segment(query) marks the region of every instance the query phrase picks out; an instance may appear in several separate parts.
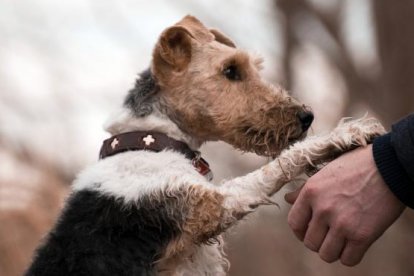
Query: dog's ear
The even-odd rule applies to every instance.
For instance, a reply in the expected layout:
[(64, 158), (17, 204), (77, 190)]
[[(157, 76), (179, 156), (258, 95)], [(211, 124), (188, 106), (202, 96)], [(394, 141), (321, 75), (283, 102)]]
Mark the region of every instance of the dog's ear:
[(233, 48), (236, 48), (236, 46), (234, 42), (229, 38), (225, 35), (219, 31), (215, 29), (210, 29), (210, 32), (215, 36), (215, 40), (218, 42)]
[(180, 26), (174, 26), (167, 29), (162, 33), (154, 51), (154, 61), (155, 65), (162, 66), (167, 66), (176, 71), (181, 71), (186, 68), (191, 59), (192, 41), (190, 41), (194, 38), (190, 31), (184, 27)]
[(185, 16), (185, 17), (175, 24), (175, 26), (179, 26), (183, 27), (191, 33), (192, 37), (200, 43), (202, 44), (207, 43), (214, 41), (214, 35), (204, 26), (202, 22), (195, 17), (190, 15)]

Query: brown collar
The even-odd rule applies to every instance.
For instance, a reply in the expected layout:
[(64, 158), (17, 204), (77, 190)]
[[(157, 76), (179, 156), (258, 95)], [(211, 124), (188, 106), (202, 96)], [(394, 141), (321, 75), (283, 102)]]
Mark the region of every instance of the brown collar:
[(191, 160), (193, 165), (199, 173), (206, 177), (208, 180), (212, 180), (212, 173), (207, 162), (200, 156), (200, 152), (191, 150), (186, 143), (173, 139), (162, 133), (154, 132), (135, 131), (116, 135), (115, 135), (108, 139), (104, 140), (100, 152), (99, 158), (103, 159), (121, 152), (139, 150), (147, 150), (157, 152), (159, 152), (165, 149), (169, 149), (180, 152), (187, 158)]

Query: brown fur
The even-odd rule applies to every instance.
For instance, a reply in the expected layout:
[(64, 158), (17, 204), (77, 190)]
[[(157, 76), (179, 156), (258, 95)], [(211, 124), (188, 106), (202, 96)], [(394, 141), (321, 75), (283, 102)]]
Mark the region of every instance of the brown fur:
[(234, 42), (229, 38), (219, 31), (215, 29), (210, 29), (210, 32), (215, 36), (215, 40), (218, 42), (233, 48), (236, 48), (236, 46)]
[(222, 225), (224, 210), (223, 206), (224, 196), (216, 191), (206, 189), (198, 185), (191, 185), (186, 191), (182, 191), (177, 194), (175, 190), (173, 195), (169, 192), (167, 197), (173, 197), (180, 206), (175, 206), (175, 209), (181, 210), (185, 215), (182, 222), (179, 223), (182, 230), (180, 236), (168, 244), (162, 257), (157, 262), (157, 270), (160, 275), (169, 275), (185, 257), (190, 259), (195, 249), (194, 245), (207, 244), (218, 241), (216, 237), (223, 231)]
[(192, 185), (182, 194), (175, 198), (182, 203), (181, 210), (188, 209), (186, 212), (186, 216), (181, 226), (182, 232), (180, 236), (169, 244), (165, 251), (164, 258), (168, 258), (178, 254), (182, 254), (183, 250), (193, 244), (211, 243), (212, 242), (211, 238), (216, 236), (222, 232), (220, 228), (224, 209), (223, 207), (224, 195), (212, 190), (207, 190), (201, 186)]
[[(161, 35), (153, 53), (153, 61), (151, 69), (159, 87), (159, 102), (161, 110), (187, 134), (201, 141), (222, 140), (244, 151), (252, 151), (264, 155), (276, 155), (292, 141), (305, 135), (298, 117), (299, 112), (305, 111), (304, 107), (289, 96), (287, 92), (262, 80), (260, 74), (262, 59), (250, 55), (246, 52), (237, 48), (234, 42), (219, 31), (207, 28), (198, 20), (190, 15), (173, 26), (166, 29)], [(182, 232), (180, 236), (170, 243), (165, 250), (163, 258), (158, 262), (159, 271), (167, 271), (177, 265), (177, 260), (190, 256), (195, 244), (209, 243), (230, 225), (250, 211), (242, 210), (238, 213), (223, 209), (224, 195), (196, 185), (192, 185), (184, 194), (174, 194), (186, 215), (181, 225)], [(238, 79), (230, 79), (223, 73), (230, 67), (236, 67)]]
[[(234, 43), (223, 34), (217, 31), (208, 29), (194, 17), (189, 16), (163, 32), (154, 50), (152, 69), (161, 89), (160, 94), (162, 107), (167, 114), (182, 130), (190, 135), (203, 141), (210, 140), (223, 140), (244, 151), (253, 151), (262, 155), (276, 155), (293, 140), (303, 137), (303, 132), (297, 114), (306, 109), (289, 96), (286, 91), (263, 81), (259, 74), (261, 60), (253, 57), (244, 51), (236, 48)], [(236, 81), (227, 79), (222, 72), (229, 66), (236, 66), (242, 79)]]
[(192, 242), (198, 244), (210, 242), (210, 238), (216, 236), (220, 233), (220, 224), (224, 209), (222, 206), (224, 200), (224, 196), (220, 193), (205, 189), (201, 187), (192, 186), (187, 202), (191, 208), (186, 221), (183, 227), (183, 232), (192, 237)]

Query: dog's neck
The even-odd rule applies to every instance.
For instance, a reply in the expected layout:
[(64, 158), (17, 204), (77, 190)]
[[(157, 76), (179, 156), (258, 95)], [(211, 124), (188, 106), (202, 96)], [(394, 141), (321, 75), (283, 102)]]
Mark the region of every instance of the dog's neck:
[(182, 132), (175, 123), (171, 121), (168, 117), (157, 110), (155, 110), (150, 114), (144, 117), (137, 117), (127, 108), (124, 107), (114, 115), (105, 123), (104, 128), (107, 131), (112, 135), (134, 131), (153, 131), (163, 133), (172, 138), (187, 143), (192, 150), (197, 150), (203, 142), (196, 139)]

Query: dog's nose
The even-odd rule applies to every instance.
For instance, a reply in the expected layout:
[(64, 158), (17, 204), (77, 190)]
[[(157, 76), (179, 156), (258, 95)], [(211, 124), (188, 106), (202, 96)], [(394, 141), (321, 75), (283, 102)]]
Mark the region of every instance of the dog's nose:
[(304, 110), (306, 111), (302, 111), (298, 112), (297, 117), (298, 117), (300, 122), (302, 126), (302, 130), (304, 131), (308, 130), (308, 129), (312, 123), (314, 118), (314, 116), (312, 112), (308, 111)]

